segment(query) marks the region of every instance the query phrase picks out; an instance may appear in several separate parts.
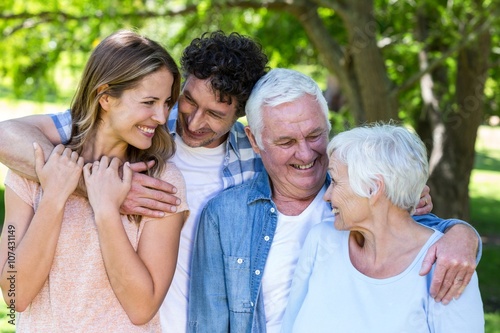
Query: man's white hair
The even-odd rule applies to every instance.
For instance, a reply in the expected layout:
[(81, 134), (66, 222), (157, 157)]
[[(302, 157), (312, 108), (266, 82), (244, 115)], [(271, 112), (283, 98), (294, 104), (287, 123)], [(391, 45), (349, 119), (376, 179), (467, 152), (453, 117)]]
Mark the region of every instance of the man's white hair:
[(308, 76), (297, 71), (289, 69), (277, 68), (271, 70), (256, 83), (246, 104), (245, 111), (250, 129), (256, 140), (257, 145), (262, 149), (263, 111), (264, 106), (275, 107), (285, 103), (289, 103), (294, 101), (306, 94), (313, 96), (318, 103), (325, 116), (325, 120), (330, 131), (331, 127), (328, 112), (329, 112), (327, 103), (320, 88), (314, 80)]

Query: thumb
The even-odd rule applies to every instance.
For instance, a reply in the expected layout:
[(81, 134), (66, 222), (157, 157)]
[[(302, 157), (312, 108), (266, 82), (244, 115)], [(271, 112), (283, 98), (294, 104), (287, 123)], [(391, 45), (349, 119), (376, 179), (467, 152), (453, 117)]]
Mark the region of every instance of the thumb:
[(37, 174), (38, 175), (41, 171), (44, 165), (45, 165), (45, 161), (44, 152), (41, 148), (37, 142), (33, 142), (34, 153), (35, 157), (35, 171)]
[(132, 181), (133, 171), (131, 167), (129, 162), (127, 162), (124, 164), (123, 171), (123, 182), (127, 184), (131, 184)]
[(433, 265), (437, 258), (436, 252), (437, 248), (434, 243), (434, 245), (429, 248), (423, 260), (419, 275), (423, 276), (429, 273)]
[(154, 160), (151, 160), (147, 162), (138, 162), (131, 164), (129, 162), (129, 166), (133, 172), (141, 172), (146, 171), (154, 166), (155, 162)]

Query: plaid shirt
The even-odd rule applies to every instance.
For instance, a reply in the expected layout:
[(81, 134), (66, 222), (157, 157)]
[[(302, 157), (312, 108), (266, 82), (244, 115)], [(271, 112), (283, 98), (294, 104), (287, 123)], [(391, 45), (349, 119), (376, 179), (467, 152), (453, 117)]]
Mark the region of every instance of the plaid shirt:
[[(242, 183), (247, 180), (252, 179), (256, 174), (263, 170), (263, 165), (259, 155), (255, 154), (247, 137), (244, 131), (244, 125), (237, 121), (231, 128), (228, 139), (225, 143), (225, 155), (222, 172), (224, 189), (226, 189)], [(63, 112), (50, 115), (55, 125), (61, 138), (61, 142), (65, 143), (70, 140), (72, 126), (70, 109)], [(171, 110), (167, 124), (169, 131), (172, 136), (176, 136), (176, 129), (178, 110), (177, 105)]]

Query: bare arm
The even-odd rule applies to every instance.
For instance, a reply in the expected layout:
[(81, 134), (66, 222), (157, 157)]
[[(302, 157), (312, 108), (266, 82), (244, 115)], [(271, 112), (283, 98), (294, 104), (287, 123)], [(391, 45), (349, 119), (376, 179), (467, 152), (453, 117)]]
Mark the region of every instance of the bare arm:
[[(8, 142), (0, 147), (0, 162), (23, 177), (38, 182), (34, 167), (34, 160), (32, 152), (32, 143), (37, 142), (43, 150), (46, 157), (50, 155), (55, 145), (61, 143), (61, 138), (53, 121), (49, 115), (34, 115), (0, 122), (0, 142)], [(163, 217), (165, 212), (175, 212), (180, 200), (175, 195), (176, 191), (175, 187), (168, 183), (139, 173), (148, 169), (155, 162), (150, 162), (150, 164), (138, 163), (131, 165), (134, 172), (132, 188), (122, 206), (121, 212), (125, 214), (140, 215), (151, 217)], [(82, 180), (77, 188), (77, 194), (86, 196), (86, 190)]]
[(109, 280), (114, 292), (131, 321), (137, 325), (146, 323), (156, 314), (164, 298), (172, 280), (176, 263), (181, 229), (184, 221), (184, 213), (180, 213), (155, 220), (149, 221), (144, 226), (137, 252), (135, 252), (127, 236), (120, 218), (119, 208), (129, 190), (132, 180), (132, 171), (127, 164), (123, 168), (123, 179), (119, 175), (118, 170), (120, 161), (116, 158), (110, 161), (107, 157), (103, 157), (100, 161), (84, 166), (84, 175), (88, 190), (89, 201), (94, 211), (98, 230), (101, 251)]
[[(41, 289), (47, 278), (51, 268), (61, 228), (65, 204), (69, 196), (73, 193), (81, 173), (83, 165), (83, 159), (69, 149), (65, 149), (62, 145), (58, 145), (45, 163), (45, 159), (40, 147), (36, 148), (36, 159), (37, 163), (36, 172), (40, 178), (43, 194), (36, 212), (13, 191), (7, 186), (5, 199), (6, 207), (5, 225), (4, 230), (12, 237), (8, 238), (2, 237), (0, 249), (1, 279), (0, 284), (7, 304), (14, 304), (17, 311), (24, 311)], [(11, 288), (9, 279), (13, 279), (15, 288)]]
[(0, 146), (0, 162), (8, 167), (20, 175), (34, 181), (38, 181), (35, 171), (35, 162), (33, 154), (33, 142), (37, 142), (48, 157), (54, 148), (54, 145), (60, 143), (61, 140), (53, 121), (48, 115), (34, 115), (15, 119), (7, 120), (0, 123), (0, 142), (5, 143)]

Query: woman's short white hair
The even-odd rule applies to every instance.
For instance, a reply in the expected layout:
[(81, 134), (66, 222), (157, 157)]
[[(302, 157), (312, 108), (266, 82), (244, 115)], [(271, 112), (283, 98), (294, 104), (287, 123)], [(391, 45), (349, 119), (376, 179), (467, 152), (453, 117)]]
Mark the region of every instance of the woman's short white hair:
[(412, 214), (418, 204), (422, 190), (428, 178), (429, 170), (425, 145), (419, 137), (405, 128), (391, 124), (377, 123), (369, 126), (358, 127), (338, 134), (331, 140), (328, 146), (328, 156), (346, 165), (348, 170), (350, 186), (357, 195), (364, 197), (370, 197), (371, 193), (378, 190), (376, 183), (377, 179), (381, 179), (385, 185), (385, 194), (390, 201), (397, 206), (408, 211)]
[(257, 145), (262, 149), (262, 142), (263, 116), (262, 111), (265, 106), (275, 107), (285, 103), (290, 103), (300, 98), (305, 94), (309, 94), (315, 98), (324, 114), (329, 131), (331, 129), (331, 125), (329, 121), (329, 111), (327, 103), (320, 88), (314, 80), (308, 76), (297, 71), (289, 69), (276, 68), (271, 70), (256, 83), (252, 91), (246, 104), (245, 111), (248, 123), (252, 133), (255, 137)]

